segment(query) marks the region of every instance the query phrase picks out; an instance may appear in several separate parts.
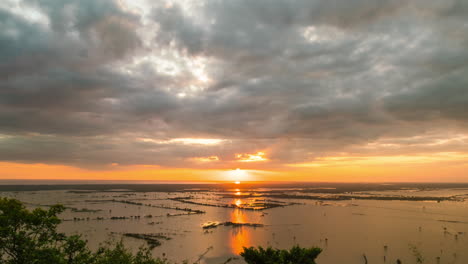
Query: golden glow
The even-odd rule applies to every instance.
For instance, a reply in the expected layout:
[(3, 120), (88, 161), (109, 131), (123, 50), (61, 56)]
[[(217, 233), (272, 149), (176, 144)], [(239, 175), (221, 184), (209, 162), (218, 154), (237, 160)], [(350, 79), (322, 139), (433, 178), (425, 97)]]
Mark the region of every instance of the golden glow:
[[(74, 180), (129, 180), (152, 181), (179, 181), (230, 182), (228, 183), (251, 181), (317, 181), (340, 182), (413, 182), (417, 181), (434, 182), (466, 182), (468, 178), (468, 153), (458, 152), (441, 152), (437, 153), (422, 153), (415, 155), (358, 156), (346, 155), (322, 157), (306, 163), (292, 164), (285, 166), (267, 167), (267, 163), (262, 164), (262, 170), (244, 169), (226, 170), (221, 160), (215, 162), (216, 158), (210, 158), (206, 161), (198, 160), (197, 168), (169, 168), (153, 165), (127, 165), (115, 162), (111, 162), (103, 167), (86, 169), (63, 165), (37, 164), (30, 164), (10, 162), (0, 162), (0, 179), (11, 179), (18, 180), (23, 179)], [(257, 164), (253, 163), (244, 166), (252, 166)], [(230, 162), (227, 166), (233, 165)]]
[(263, 152), (258, 152), (254, 154), (247, 154), (249, 153), (243, 154), (236, 154), (236, 157), (238, 161), (243, 162), (256, 162), (265, 161), (269, 160), (265, 157), (265, 153)]
[(5, 162), (0, 162), (0, 179), (35, 179), (58, 180), (133, 180), (156, 181), (194, 181), (219, 182), (226, 181), (226, 170), (192, 169), (170, 169), (152, 165), (142, 165), (128, 166), (115, 163), (109, 164), (107, 168), (97, 170), (89, 169), (85, 169), (62, 165), (34, 164), (29, 164)]
[(215, 156), (209, 156), (207, 157), (197, 157), (189, 159), (192, 160), (196, 162), (203, 162), (201, 163), (210, 162), (216, 162), (220, 160), (219, 157)]
[(231, 170), (226, 172), (227, 181), (230, 181), (236, 183), (234, 184), (239, 184), (243, 181), (245, 181), (249, 180), (249, 175), (247, 171), (246, 170), (242, 170), (239, 168), (235, 169), (237, 170)]
[(318, 158), (312, 162), (296, 164), (291, 164), (288, 166), (297, 167), (312, 167), (335, 166), (355, 166), (390, 165), (390, 164), (397, 165), (422, 164), (427, 164), (440, 162), (461, 161), (468, 160), (468, 154), (453, 152), (441, 152), (428, 155), (419, 154), (421, 155), (405, 155), (383, 156), (347, 156), (325, 157)]
[(242, 200), (240, 199), (236, 199), (235, 204), (238, 208), (240, 206), (242, 205)]
[[(243, 247), (245, 246), (246, 247), (250, 246), (250, 232), (248, 228), (242, 227), (238, 227), (236, 228), (232, 228), (231, 230), (230, 241), (230, 245), (232, 252), (233, 253), (237, 255), (243, 251)], [(247, 223), (246, 214), (242, 211), (244, 210), (237, 209), (232, 211), (231, 216), (231, 220), (232, 222), (241, 223)], [(242, 203), (241, 199), (239, 201)]]

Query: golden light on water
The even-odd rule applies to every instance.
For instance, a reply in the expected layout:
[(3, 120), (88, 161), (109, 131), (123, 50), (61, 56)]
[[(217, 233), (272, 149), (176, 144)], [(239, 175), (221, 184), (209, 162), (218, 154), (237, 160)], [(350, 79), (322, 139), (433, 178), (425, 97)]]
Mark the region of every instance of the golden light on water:
[[(231, 229), (230, 240), (230, 245), (231, 249), (234, 254), (238, 254), (242, 252), (244, 246), (246, 247), (250, 246), (251, 241), (249, 228), (244, 227), (235, 228)], [(247, 216), (243, 210), (237, 209), (232, 211), (231, 216), (231, 221), (238, 223), (247, 223)], [(238, 198), (235, 202), (236, 206), (238, 203), (242, 204), (242, 200)]]

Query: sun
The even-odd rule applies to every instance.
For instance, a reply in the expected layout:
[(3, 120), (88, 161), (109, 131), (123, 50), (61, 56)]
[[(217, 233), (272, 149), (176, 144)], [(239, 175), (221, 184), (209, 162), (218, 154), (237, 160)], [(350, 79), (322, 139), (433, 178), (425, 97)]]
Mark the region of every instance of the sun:
[(248, 172), (239, 168), (238, 168), (234, 170), (227, 171), (226, 180), (233, 182), (238, 185), (239, 184), (241, 184), (241, 182), (247, 180), (249, 177)]

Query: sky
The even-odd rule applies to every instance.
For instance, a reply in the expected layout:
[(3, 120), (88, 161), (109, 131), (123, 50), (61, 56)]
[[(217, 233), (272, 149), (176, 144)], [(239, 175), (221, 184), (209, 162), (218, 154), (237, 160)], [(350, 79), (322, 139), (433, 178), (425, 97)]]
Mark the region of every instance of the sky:
[(0, 5), (0, 179), (64, 179), (246, 181), (400, 181), (468, 182), (468, 1), (462, 0), (322, 0), (182, 0), (178, 1), (150, 0), (1, 0)]

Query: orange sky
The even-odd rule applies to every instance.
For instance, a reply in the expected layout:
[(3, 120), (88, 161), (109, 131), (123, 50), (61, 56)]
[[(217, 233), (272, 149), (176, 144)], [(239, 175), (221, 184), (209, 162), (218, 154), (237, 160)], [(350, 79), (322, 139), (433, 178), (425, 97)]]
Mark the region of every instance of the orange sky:
[[(160, 181), (213, 181), (217, 182), (252, 181), (315, 181), (346, 182), (413, 182), (417, 181), (434, 182), (467, 182), (468, 162), (460, 162), (435, 161), (416, 163), (418, 162), (392, 163), (385, 159), (381, 160), (375, 158), (346, 161), (335, 161), (339, 158), (335, 158), (331, 161), (292, 165), (287, 168), (273, 170), (233, 169), (210, 169), (162, 168), (155, 166), (136, 165), (132, 166), (112, 166), (106, 169), (86, 169), (63, 165), (31, 164), (0, 162), (0, 179), (40, 179), (73, 180), (137, 180)], [(410, 157), (401, 157), (402, 160)]]

